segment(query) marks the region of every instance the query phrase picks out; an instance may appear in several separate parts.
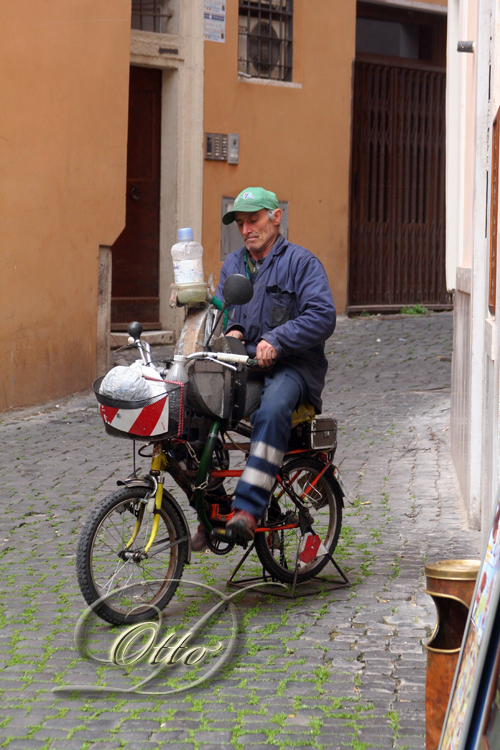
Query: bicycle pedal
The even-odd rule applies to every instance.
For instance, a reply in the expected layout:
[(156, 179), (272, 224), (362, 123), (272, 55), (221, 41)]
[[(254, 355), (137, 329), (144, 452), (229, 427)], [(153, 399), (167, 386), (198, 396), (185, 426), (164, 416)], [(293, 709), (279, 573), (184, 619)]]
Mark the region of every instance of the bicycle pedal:
[(243, 549), (247, 549), (248, 544), (248, 540), (243, 539), (234, 533), (231, 529), (221, 528), (213, 528), (210, 532), (209, 536), (212, 540), (216, 540), (241, 546)]

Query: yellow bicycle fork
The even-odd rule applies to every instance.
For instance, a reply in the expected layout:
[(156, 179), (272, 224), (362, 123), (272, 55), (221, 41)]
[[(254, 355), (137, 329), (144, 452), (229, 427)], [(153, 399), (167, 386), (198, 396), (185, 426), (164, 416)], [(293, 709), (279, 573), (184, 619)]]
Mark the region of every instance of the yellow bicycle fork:
[[(159, 526), (160, 518), (159, 514), (161, 509), (163, 494), (163, 486), (164, 478), (159, 476), (160, 472), (165, 470), (168, 466), (168, 459), (162, 448), (161, 444), (155, 444), (153, 451), (153, 456), (151, 466), (151, 473), (157, 480), (157, 486), (155, 495), (154, 510), (154, 515), (150, 537), (144, 549), (144, 553), (148, 553), (156, 538)], [(143, 521), (145, 509), (145, 505), (142, 505), (131, 537), (125, 548), (128, 549), (131, 547), (138, 535)]]
[(161, 508), (163, 495), (163, 477), (158, 481), (157, 488), (155, 498), (155, 503), (154, 516), (152, 525), (151, 534), (148, 542), (144, 550), (147, 554), (155, 539), (158, 531), (160, 519), (159, 513)]

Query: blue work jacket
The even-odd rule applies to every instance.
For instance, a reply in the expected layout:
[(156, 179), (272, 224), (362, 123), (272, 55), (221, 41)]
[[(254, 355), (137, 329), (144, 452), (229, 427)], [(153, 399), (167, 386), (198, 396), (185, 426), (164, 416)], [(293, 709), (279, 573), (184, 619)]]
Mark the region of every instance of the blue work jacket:
[[(324, 352), (324, 342), (334, 331), (336, 319), (335, 308), (326, 272), (321, 262), (309, 250), (291, 243), (280, 236), (260, 267), (254, 283), (254, 296), (248, 304), (231, 308), (228, 331), (235, 327), (243, 331), (243, 336), (249, 356), (255, 357), (257, 343), (263, 338), (274, 347), (277, 352), (279, 362), (291, 366), (301, 374), (307, 386), (309, 399), (318, 414), (322, 410), (321, 393), (324, 386), (327, 362)], [(220, 279), (216, 294), (219, 299), (223, 299), (222, 286), (226, 277), (234, 272), (246, 275), (245, 256), (246, 251), (244, 247), (229, 255), (222, 266)]]

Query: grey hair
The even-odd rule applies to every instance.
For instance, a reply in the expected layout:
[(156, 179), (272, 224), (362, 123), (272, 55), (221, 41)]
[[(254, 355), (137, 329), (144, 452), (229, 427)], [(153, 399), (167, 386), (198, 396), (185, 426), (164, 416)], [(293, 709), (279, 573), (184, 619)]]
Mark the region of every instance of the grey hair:
[[(270, 221), (272, 221), (275, 215), (277, 209), (266, 209), (267, 215)], [(280, 224), (278, 226), (278, 233), (281, 233), (281, 221)]]

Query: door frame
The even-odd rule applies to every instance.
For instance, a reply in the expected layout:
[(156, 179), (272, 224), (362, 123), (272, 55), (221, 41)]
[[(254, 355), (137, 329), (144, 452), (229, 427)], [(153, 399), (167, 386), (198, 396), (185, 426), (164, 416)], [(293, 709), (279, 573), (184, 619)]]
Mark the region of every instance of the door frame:
[[(195, 238), (201, 239), (202, 209), (203, 155), (200, 145), (203, 141), (203, 13), (197, 8), (202, 5), (201, 0), (190, 3), (186, 0), (183, 4), (181, 37), (132, 30), (130, 65), (162, 69), (160, 193), (159, 313), (162, 329), (172, 331), (175, 338), (179, 335), (183, 320), (182, 310), (169, 307), (171, 288), (174, 279), (170, 248), (176, 241), (177, 229), (182, 226), (192, 226)], [(183, 29), (187, 36), (182, 37)]]
[[(159, 316), (162, 329), (167, 332), (165, 338), (172, 342), (180, 333), (184, 317), (183, 308), (169, 308), (170, 286), (174, 279), (170, 248), (176, 241), (177, 228), (184, 226), (192, 226), (195, 238), (201, 238), (202, 224), (203, 152), (201, 146), (203, 142), (204, 23), (203, 0), (178, 0), (177, 7), (179, 31), (174, 35), (131, 30), (129, 65), (162, 69), (160, 216), (159, 294), (160, 307)], [(111, 274), (111, 252), (102, 252), (99, 267), (99, 295), (97, 309), (97, 341), (96, 364), (98, 374), (102, 374), (109, 357), (104, 356), (109, 350), (110, 338), (111, 285), (107, 282)], [(125, 202), (126, 169), (116, 178), (123, 182), (123, 194)]]
[[(357, 314), (363, 311), (369, 311), (373, 313), (388, 312), (399, 312), (401, 305), (382, 304), (378, 305), (352, 305), (350, 299), (350, 285), (352, 241), (352, 183), (354, 127), (355, 89), (355, 62), (361, 62), (427, 70), (446, 73), (446, 64), (442, 65), (442, 59), (432, 61), (418, 60), (373, 54), (356, 52), (351, 67), (351, 97), (350, 130), (349, 177), (348, 188), (349, 201), (348, 220), (347, 282), (347, 301), (346, 314)], [(360, 0), (356, 17), (357, 21), (360, 6), (362, 10), (360, 17), (367, 17), (383, 19), (408, 20), (408, 16), (412, 15), (419, 20), (426, 20), (432, 24), (433, 18), (447, 16), (447, 7), (409, 0)], [(453, 310), (453, 303), (432, 305), (428, 309), (439, 310)], [(443, 52), (446, 58), (446, 38)], [(436, 51), (433, 49), (433, 56), (436, 57)]]

